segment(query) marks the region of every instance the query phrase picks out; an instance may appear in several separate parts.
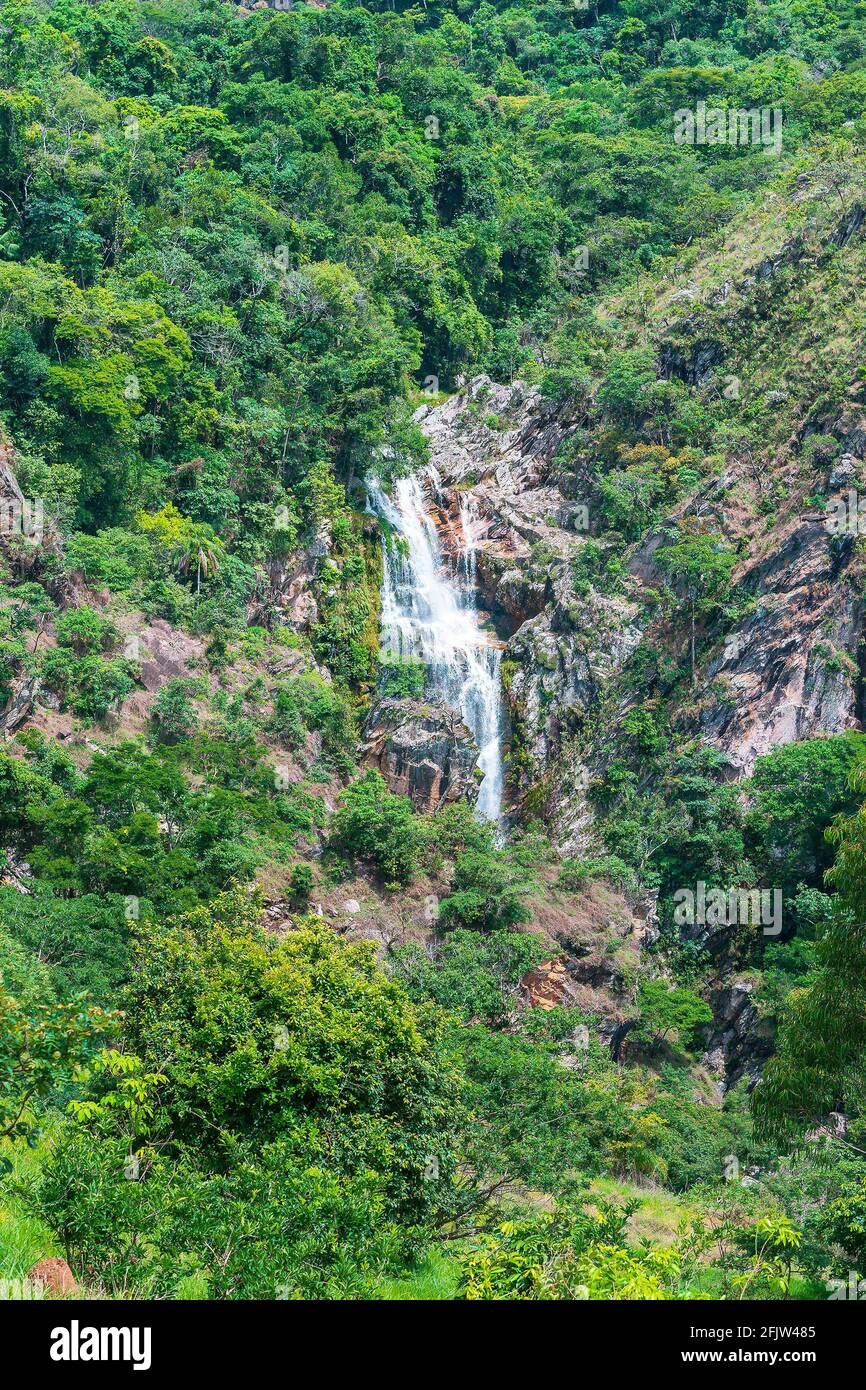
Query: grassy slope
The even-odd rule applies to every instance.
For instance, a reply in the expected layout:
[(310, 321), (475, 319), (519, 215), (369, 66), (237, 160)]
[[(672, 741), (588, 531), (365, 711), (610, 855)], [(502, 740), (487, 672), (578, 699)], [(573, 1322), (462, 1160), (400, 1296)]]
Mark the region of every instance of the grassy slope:
[[(0, 1192), (0, 1285), (5, 1281), (19, 1281), (24, 1279), (35, 1263), (52, 1256), (63, 1256), (63, 1251), (46, 1227), (38, 1220), (26, 1214), (20, 1201), (10, 1190), (10, 1185), (4, 1184)], [(24, 1179), (33, 1175), (40, 1161), (40, 1148), (30, 1150), (21, 1144), (13, 1146), (6, 1144), (0, 1151), (11, 1159), (13, 1165), (11, 1179)], [(41, 1148), (50, 1141), (44, 1139)]]

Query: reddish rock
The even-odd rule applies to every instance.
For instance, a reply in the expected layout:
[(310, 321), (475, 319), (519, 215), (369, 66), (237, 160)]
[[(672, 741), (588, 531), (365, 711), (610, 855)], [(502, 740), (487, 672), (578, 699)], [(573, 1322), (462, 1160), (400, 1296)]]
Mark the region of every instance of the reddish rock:
[(530, 1006), (549, 1010), (559, 1005), (567, 1006), (574, 1003), (576, 990), (564, 960), (548, 960), (541, 963), (522, 978), (522, 984), (526, 991)]
[(200, 660), (204, 649), (203, 641), (192, 637), (161, 619), (155, 619), (139, 634), (141, 647), (140, 681), (149, 693), (155, 693), (168, 679), (190, 677), (196, 673), (192, 664)]
[(65, 1259), (58, 1257), (52, 1257), (40, 1261), (31, 1268), (27, 1276), (28, 1281), (41, 1283), (48, 1292), (61, 1296), (78, 1292), (78, 1286), (71, 1268)]

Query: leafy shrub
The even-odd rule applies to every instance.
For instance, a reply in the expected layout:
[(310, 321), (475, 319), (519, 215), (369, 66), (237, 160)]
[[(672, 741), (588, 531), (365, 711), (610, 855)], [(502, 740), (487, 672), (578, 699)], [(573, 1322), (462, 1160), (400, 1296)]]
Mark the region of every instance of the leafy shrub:
[(639, 1027), (633, 1036), (656, 1047), (673, 1033), (686, 1047), (691, 1044), (697, 1030), (704, 1024), (712, 1021), (713, 1013), (709, 1005), (691, 990), (670, 985), (664, 980), (643, 980), (638, 987), (637, 1002), (640, 1013)]
[(625, 893), (635, 892), (637, 885), (637, 879), (633, 869), (616, 855), (603, 855), (583, 858), (564, 859), (557, 881), (558, 886), (568, 891), (577, 891), (587, 883), (598, 878), (605, 878), (615, 887)]
[(161, 742), (172, 743), (191, 734), (196, 726), (198, 717), (192, 699), (201, 693), (201, 682), (188, 678), (172, 677), (162, 686), (152, 706), (151, 717), (157, 737)]
[(853, 733), (806, 740), (781, 747), (758, 759), (749, 786), (751, 806), (747, 819), (748, 844), (768, 882), (779, 883), (790, 892), (800, 881), (820, 888), (824, 873), (833, 860), (833, 851), (825, 833), (837, 815), (853, 811), (859, 799), (849, 780), (856, 766), (866, 758), (866, 735)]
[(131, 664), (123, 659), (105, 659), (94, 654), (78, 658), (62, 647), (46, 653), (42, 663), (41, 672), (44, 683), (60, 695), (63, 707), (70, 707), (82, 719), (92, 722), (102, 721), (113, 706), (119, 705), (130, 694), (134, 687)]
[(312, 891), (314, 882), (311, 868), (307, 865), (297, 863), (291, 871), (289, 887), (291, 900), (298, 907), (303, 907), (307, 905)]
[(478, 932), (456, 929), (444, 939), (433, 957), (421, 946), (414, 944), (395, 948), (392, 966), (413, 999), (433, 999), (443, 1007), (453, 1011), (465, 1022), (478, 1017), (493, 1028), (506, 1024), (519, 1003), (519, 983), (525, 974), (549, 955), (551, 949), (544, 938), (527, 933), (495, 931), (483, 935)]
[(92, 608), (84, 605), (68, 610), (59, 615), (55, 624), (55, 633), (59, 647), (71, 648), (78, 657), (105, 651), (115, 646), (119, 639), (119, 634), (114, 624)]
[[(401, 987), (378, 970), (370, 943), (346, 945), (322, 924), (310, 923), (280, 938), (258, 927), (260, 906), (241, 893), (226, 896), (168, 926), (141, 926), (137, 968), (125, 1005), (126, 1027), (121, 1049), (97, 1057), (71, 1118), (64, 1123), (29, 1198), (41, 1217), (62, 1236), (71, 1260), (114, 1291), (134, 1289), (152, 1296), (171, 1296), (186, 1273), (202, 1272), (211, 1297), (312, 1297), (362, 1292), (361, 1270), (409, 1255), (410, 1228), (438, 1218), (451, 1187), (460, 1104), (457, 1083), (435, 1015), (410, 1003)], [(437, 1156), (438, 1181), (425, 1177), (432, 1152)], [(132, 1163), (138, 1182), (117, 1180)]]
[(389, 884), (406, 884), (416, 872), (422, 835), (410, 798), (390, 794), (380, 773), (371, 769), (351, 784), (342, 795), (341, 804), (333, 819), (331, 831), (331, 846), (352, 858), (357, 858), (375, 867)]
[(470, 849), (459, 856), (456, 862), (452, 890), (439, 906), (439, 919), (445, 930), (460, 926), (480, 930), (491, 931), (516, 925), (530, 919), (531, 913), (524, 899), (536, 886), (530, 871), (515, 863), (499, 850)]
[(626, 1222), (639, 1204), (635, 1200), (621, 1205), (595, 1199), (593, 1212), (572, 1208), (556, 1216), (521, 1217), (500, 1224), (495, 1233), (482, 1237), (464, 1258), (462, 1288), (465, 1299), (552, 1300), (596, 1299), (601, 1300), (662, 1300), (676, 1296), (682, 1265), (676, 1249), (655, 1248), (631, 1249), (626, 1236)]
[[(85, 992), (105, 1008), (116, 1004), (118, 990), (128, 977), (131, 946), (129, 924), (126, 920), (124, 898), (91, 894), (73, 898), (57, 896), (49, 887), (37, 880), (27, 896), (8, 888), (0, 888), (0, 929), (46, 962), (45, 967), (58, 999), (73, 999)], [(68, 851), (75, 845), (64, 839), (60, 848)]]
[(273, 712), (269, 722), (269, 729), (280, 736), (290, 748), (297, 749), (302, 745), (307, 731), (321, 734), (323, 753), (339, 772), (347, 773), (352, 769), (354, 749), (357, 739), (357, 723), (350, 699), (346, 693), (328, 683), (314, 671), (297, 677), (278, 686), (273, 697)]
[(90, 586), (105, 586), (115, 592), (129, 593), (137, 582), (150, 574), (153, 567), (152, 549), (145, 537), (118, 527), (111, 527), (92, 535), (78, 531), (70, 537), (66, 547), (66, 558), (70, 568), (81, 570)]
[[(41, 1106), (52, 1099), (61, 1101), (76, 1069), (100, 1046), (112, 1021), (104, 1011), (82, 1000), (58, 1002), (45, 968), (35, 956), (0, 930), (0, 1071), (4, 1079), (0, 1094), (0, 1141), (21, 1138), (32, 1143), (39, 1132), (42, 1116)], [(8, 1167), (9, 1158), (0, 1153), (0, 1174)]]
[(426, 685), (426, 664), (416, 658), (386, 658), (382, 663), (380, 670), (380, 688), (384, 698), (423, 699)]

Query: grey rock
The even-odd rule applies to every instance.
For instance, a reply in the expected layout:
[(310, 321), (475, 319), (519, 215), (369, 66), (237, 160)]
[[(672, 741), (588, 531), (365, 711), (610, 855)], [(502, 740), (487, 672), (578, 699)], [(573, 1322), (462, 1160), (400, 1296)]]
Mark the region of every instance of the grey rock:
[(844, 454), (835, 462), (828, 479), (828, 490), (833, 491), (848, 486), (856, 481), (860, 472), (858, 462), (851, 454)]
[(471, 732), (458, 713), (445, 703), (402, 699), (387, 699), (374, 707), (366, 723), (361, 754), (363, 761), (381, 772), (392, 792), (409, 796), (420, 811), (430, 812), (461, 798), (475, 801), (479, 783), (474, 775), (479, 751)]
[(714, 1019), (704, 1059), (705, 1065), (717, 1078), (722, 1091), (728, 1090), (746, 1076), (753, 1086), (759, 1078), (765, 1062), (774, 1049), (775, 1025), (772, 1019), (761, 1017), (752, 1000), (754, 985), (752, 980), (735, 980), (718, 990), (711, 1000)]

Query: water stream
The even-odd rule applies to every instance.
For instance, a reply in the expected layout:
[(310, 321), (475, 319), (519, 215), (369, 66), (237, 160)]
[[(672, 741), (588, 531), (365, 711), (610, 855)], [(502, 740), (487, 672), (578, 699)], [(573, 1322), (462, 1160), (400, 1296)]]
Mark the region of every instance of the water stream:
[[(483, 775), (475, 811), (480, 818), (499, 824), (502, 813), (503, 770), (502, 763), (503, 721), (499, 644), (483, 627), (477, 609), (472, 500), (465, 496), (461, 501), (460, 555), (456, 573), (442, 555), (439, 538), (419, 476), (397, 480), (389, 497), (375, 481), (369, 484), (370, 505), (404, 541), (403, 546), (386, 542), (381, 615), (383, 651), (403, 658), (414, 657), (426, 662), (429, 694), (457, 709), (472, 732), (480, 750), (478, 766)], [(426, 481), (437, 492), (439, 481), (431, 468)]]

